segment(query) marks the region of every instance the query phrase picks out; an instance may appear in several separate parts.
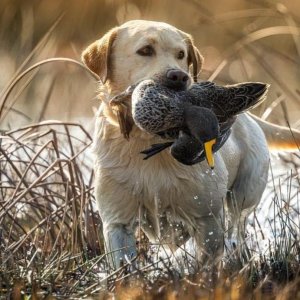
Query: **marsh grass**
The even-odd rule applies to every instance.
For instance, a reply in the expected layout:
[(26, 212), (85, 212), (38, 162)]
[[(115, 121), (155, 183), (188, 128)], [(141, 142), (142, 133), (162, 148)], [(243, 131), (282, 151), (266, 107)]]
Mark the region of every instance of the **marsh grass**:
[[(247, 233), (233, 251), (227, 253), (219, 279), (213, 289), (207, 268), (200, 266), (196, 274), (181, 274), (174, 266), (174, 258), (154, 253), (151, 246), (141, 231), (137, 231), (139, 255), (134, 265), (129, 258), (119, 270), (109, 270), (104, 249), (100, 218), (96, 208), (93, 190), (94, 175), (91, 148), (92, 139), (86, 127), (77, 122), (45, 121), (58, 81), (55, 76), (46, 78), (47, 84), (38, 100), (42, 105), (34, 118), (16, 105), (24, 93), (31, 87), (38, 89), (41, 85), (35, 82), (44, 76), (40, 71), (47, 65), (70, 65), (88, 72), (77, 59), (56, 57), (36, 60), (42, 51), (54, 48), (56, 41), (53, 37), (55, 31), (66, 15), (60, 14), (31, 50), (3, 88), (0, 97), (0, 116), (2, 132), (0, 136), (0, 299), (53, 299), (58, 298), (123, 299), (300, 299), (299, 263), (300, 256), (299, 229), (300, 225), (299, 181), (299, 152), (289, 156), (281, 154), (274, 161), (286, 167), (287, 173), (278, 175), (276, 163), (270, 171), (269, 187), (264, 199), (267, 204), (257, 208), (247, 229)], [(275, 60), (299, 68), (299, 19), (283, 5), (261, 0), (256, 9), (247, 9), (232, 13), (214, 14), (198, 1), (190, 1), (190, 5), (199, 11), (203, 22), (229, 36), (234, 41), (213, 69), (205, 69), (201, 77), (229, 84), (234, 80), (228, 76), (228, 67), (233, 60), (238, 60), (240, 73), (244, 81), (254, 79), (249, 73), (248, 56), (255, 60), (264, 77), (272, 83), (273, 93), (266, 104), (255, 111), (265, 119), (272, 119), (275, 110), (281, 117), (279, 122), (291, 127), (299, 125), (298, 119), (294, 123), (286, 106), (291, 103), (299, 109), (299, 87), (289, 83), (275, 69), (263, 53), (270, 53)], [(287, 35), (293, 40), (295, 48), (290, 54), (264, 42), (266, 38)], [(223, 25), (227, 22), (233, 22), (239, 19), (251, 19), (250, 24), (243, 32)], [(25, 119), (27, 126), (14, 126), (10, 120)], [(194, 263), (190, 253), (185, 249), (188, 262), (187, 271)], [(274, 25), (263, 27), (265, 18), (271, 18)], [(163, 245), (157, 246), (164, 252)], [(83, 77), (76, 84), (81, 85)], [(28, 97), (36, 94), (28, 93)]]

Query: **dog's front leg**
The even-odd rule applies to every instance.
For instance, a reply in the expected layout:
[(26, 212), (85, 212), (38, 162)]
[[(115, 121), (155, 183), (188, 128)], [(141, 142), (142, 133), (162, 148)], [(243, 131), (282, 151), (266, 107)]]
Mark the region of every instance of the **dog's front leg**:
[(111, 267), (115, 269), (121, 266), (122, 261), (126, 263), (126, 256), (129, 260), (136, 255), (136, 247), (134, 234), (135, 224), (138, 208), (138, 201), (123, 185), (118, 183), (114, 178), (116, 176), (111, 169), (97, 168), (96, 166), (95, 171), (95, 194), (100, 215), (103, 225), (103, 232), (108, 259)]
[(223, 216), (222, 211), (218, 216), (214, 215), (198, 218), (196, 222), (196, 229), (194, 233), (195, 240), (197, 245), (197, 259), (203, 269), (208, 271), (208, 275), (211, 279), (212, 286), (217, 282), (218, 274), (219, 269), (223, 252), (224, 244), (224, 231), (221, 225), (223, 221)]
[(134, 235), (134, 226), (130, 225), (120, 224), (108, 224), (103, 227), (103, 231), (106, 247), (107, 255), (109, 256), (109, 260), (111, 265), (114, 269), (120, 267), (123, 262), (126, 263), (126, 258), (129, 260), (137, 255), (136, 248), (136, 243)]
[(214, 216), (208, 216), (206, 217), (202, 217), (197, 219), (196, 224), (197, 222), (197, 227), (194, 234), (195, 238), (198, 248), (198, 258), (201, 263), (206, 264), (216, 264), (218, 260), (221, 256), (223, 252), (224, 238), (224, 232), (222, 228), (220, 217)]

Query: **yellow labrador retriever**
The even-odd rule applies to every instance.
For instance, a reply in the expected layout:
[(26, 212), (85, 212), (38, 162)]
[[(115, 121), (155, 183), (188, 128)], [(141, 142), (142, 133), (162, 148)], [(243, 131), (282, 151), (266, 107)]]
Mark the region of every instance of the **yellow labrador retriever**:
[[(151, 241), (172, 243), (170, 231), (172, 222), (182, 222), (190, 236), (194, 237), (198, 247), (199, 259), (208, 253), (213, 260), (223, 250), (223, 205), (226, 201), (230, 217), (229, 237), (237, 232), (237, 226), (242, 223), (259, 202), (267, 182), (269, 163), (269, 153), (266, 138), (271, 145), (287, 147), (292, 145), (293, 139), (288, 129), (267, 123), (246, 114), (240, 115), (235, 123), (230, 137), (222, 148), (215, 155), (215, 171), (211, 172), (206, 161), (190, 166), (182, 165), (174, 159), (168, 151), (164, 151), (145, 162), (140, 152), (153, 144), (163, 142), (160, 138), (142, 131), (136, 127), (132, 129), (129, 140), (124, 139), (120, 131), (117, 118), (109, 105), (110, 99), (138, 81), (156, 76), (169, 76), (171, 70), (179, 76), (172, 76), (178, 81), (192, 67), (192, 75), (196, 78), (202, 66), (203, 58), (193, 43), (191, 36), (166, 23), (136, 20), (112, 29), (101, 38), (90, 45), (82, 54), (83, 61), (89, 69), (98, 75), (101, 81), (100, 90), (101, 103), (97, 118), (94, 139), (95, 165), (95, 192), (99, 210), (103, 223), (103, 231), (107, 248), (112, 255), (113, 266), (117, 267), (125, 256), (130, 258), (136, 255), (136, 243), (134, 233), (138, 215), (144, 230)], [(300, 140), (300, 132), (295, 132), (296, 139)]]

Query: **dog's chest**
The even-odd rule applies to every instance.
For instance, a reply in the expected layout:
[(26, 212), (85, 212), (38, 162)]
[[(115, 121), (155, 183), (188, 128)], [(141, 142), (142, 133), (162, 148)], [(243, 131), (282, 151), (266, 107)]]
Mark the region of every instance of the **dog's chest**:
[[(220, 176), (206, 168), (204, 165), (188, 166), (183, 165), (174, 160), (167, 151), (152, 159), (152, 162), (143, 162), (140, 168), (133, 177), (135, 181), (128, 182), (132, 189), (133, 193), (144, 206), (149, 210), (156, 213), (156, 210), (165, 210), (169, 209), (177, 214), (182, 212), (198, 216), (201, 214), (207, 215), (209, 209), (214, 209), (216, 202), (214, 198), (221, 199), (221, 195), (225, 185), (220, 180)], [(209, 202), (210, 207), (206, 206)]]
[(215, 210), (219, 205), (226, 193), (226, 186), (227, 174), (224, 174), (222, 159), (216, 156), (216, 168), (214, 172), (210, 170), (205, 162), (191, 166), (186, 166), (178, 162), (170, 155), (169, 150), (166, 150), (145, 161), (140, 153), (143, 150), (149, 147), (152, 143), (158, 142), (151, 140), (142, 140), (133, 137), (128, 141), (118, 139), (102, 140), (97, 149), (98, 162), (96, 167), (100, 168), (118, 184), (128, 191), (133, 201), (137, 201), (143, 205), (146, 209), (155, 213), (157, 209), (162, 210), (170, 209), (178, 213), (182, 212), (199, 216), (199, 214), (207, 215), (210, 210)]

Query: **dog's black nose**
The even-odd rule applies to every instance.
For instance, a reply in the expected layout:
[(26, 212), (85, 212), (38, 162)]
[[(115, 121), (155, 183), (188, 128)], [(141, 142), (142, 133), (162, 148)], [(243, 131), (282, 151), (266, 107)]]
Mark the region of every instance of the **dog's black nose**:
[(172, 69), (170, 70), (168, 70), (166, 75), (168, 80), (170, 80), (174, 82), (183, 83), (187, 82), (189, 78), (188, 74), (180, 70)]
[(189, 76), (186, 72), (176, 69), (171, 69), (167, 71), (166, 76), (166, 83), (169, 87), (177, 89), (183, 89), (187, 88), (189, 80)]

